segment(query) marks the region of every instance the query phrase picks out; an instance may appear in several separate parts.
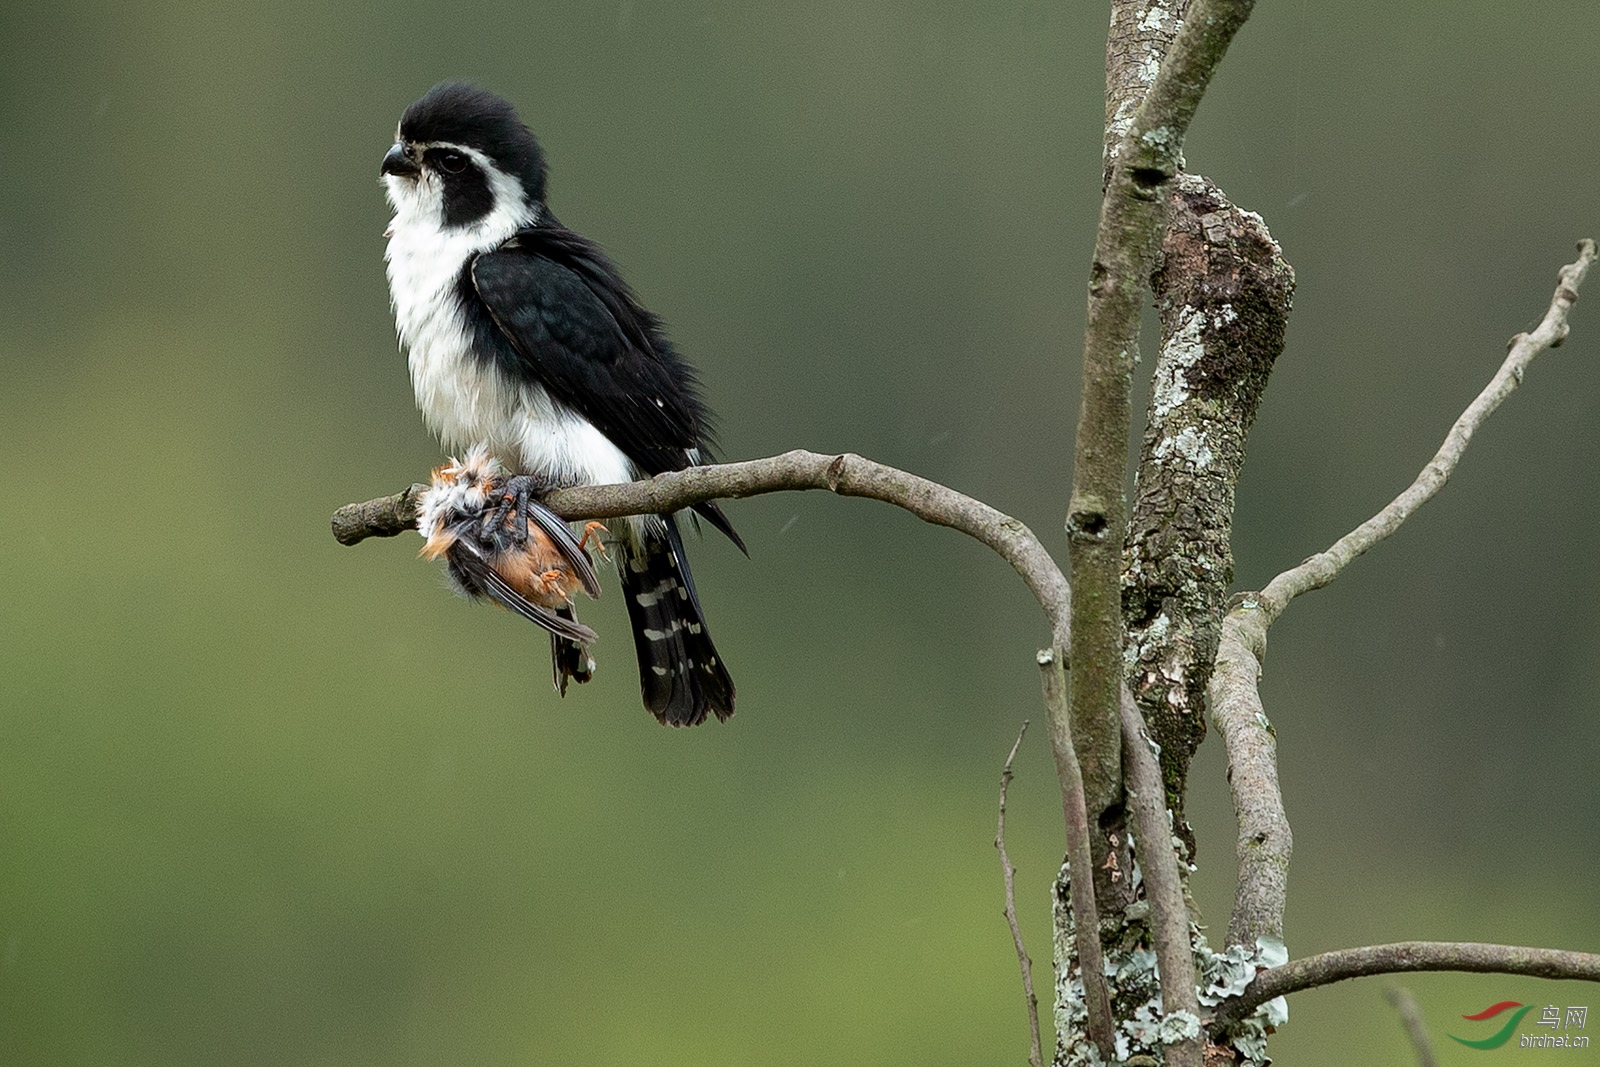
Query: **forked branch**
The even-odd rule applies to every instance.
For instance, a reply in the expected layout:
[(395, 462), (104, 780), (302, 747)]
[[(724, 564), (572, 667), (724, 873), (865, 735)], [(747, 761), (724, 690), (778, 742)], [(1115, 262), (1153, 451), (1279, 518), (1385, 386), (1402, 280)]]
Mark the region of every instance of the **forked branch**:
[(1328, 584), (1352, 561), (1395, 531), (1446, 483), (1480, 424), (1519, 386), (1528, 365), (1541, 351), (1558, 345), (1568, 336), (1568, 318), (1581, 284), (1598, 255), (1594, 240), (1579, 241), (1577, 260), (1561, 269), (1558, 284), (1544, 318), (1533, 331), (1512, 337), (1509, 352), (1495, 376), (1455, 422), (1440, 449), (1412, 484), (1386, 507), (1326, 550), (1275, 577), (1262, 592), (1243, 596), (1227, 616), (1209, 692), (1213, 717), (1228, 751), (1230, 780), (1239, 828), (1237, 847), (1239, 870), (1235, 904), (1228, 931), (1227, 943), (1251, 946), (1261, 936), (1281, 937), (1291, 839), (1277, 778), (1275, 737), (1263, 709), (1258, 687), (1268, 629), (1296, 596)]
[[(1234, 36), (1253, 8), (1253, 0), (1193, 0), (1115, 152), (1102, 204), (1090, 274), (1072, 491), (1067, 516), (1071, 582), (1074, 587), (1071, 714), (1091, 822), (1096, 824), (1123, 801), (1120, 696), (1124, 684), (1122, 598), (1123, 549), (1128, 519), (1125, 483), (1131, 419), (1131, 374), (1138, 352), (1141, 320), (1167, 224), (1168, 203), (1181, 165), (1186, 134), (1210, 80)], [(1102, 879), (1096, 887), (1109, 895), (1111, 887)]]

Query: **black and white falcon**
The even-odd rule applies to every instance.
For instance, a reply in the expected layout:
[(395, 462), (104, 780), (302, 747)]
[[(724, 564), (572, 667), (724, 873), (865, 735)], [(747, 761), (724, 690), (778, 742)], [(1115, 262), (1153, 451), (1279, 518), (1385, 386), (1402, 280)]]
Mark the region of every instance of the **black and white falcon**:
[[(559, 223), (546, 204), (546, 164), (536, 139), (505, 100), (467, 84), (445, 82), (406, 109), (380, 172), (394, 215), (388, 232), (387, 269), (397, 328), (423, 418), (447, 448), (459, 453), (481, 445), (513, 471), (535, 474), (555, 485), (616, 484), (709, 461), (708, 415), (692, 369), (670, 345), (660, 320), (643, 307), (600, 247)], [(686, 726), (733, 714), (736, 689), (706, 627), (677, 524), (671, 515), (637, 517), (613, 525), (621, 585), (633, 628), (645, 707), (664, 723)], [(743, 550), (744, 545), (720, 508), (712, 502), (695, 510)], [(557, 655), (558, 686), (566, 681)]]

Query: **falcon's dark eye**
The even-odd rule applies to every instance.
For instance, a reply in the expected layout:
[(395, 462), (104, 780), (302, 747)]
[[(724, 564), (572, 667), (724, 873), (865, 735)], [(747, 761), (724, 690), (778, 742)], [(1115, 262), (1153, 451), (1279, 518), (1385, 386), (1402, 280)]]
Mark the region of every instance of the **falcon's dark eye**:
[(436, 159), (441, 169), (447, 173), (455, 174), (460, 173), (465, 169), (468, 161), (466, 156), (461, 153), (453, 151), (442, 152)]

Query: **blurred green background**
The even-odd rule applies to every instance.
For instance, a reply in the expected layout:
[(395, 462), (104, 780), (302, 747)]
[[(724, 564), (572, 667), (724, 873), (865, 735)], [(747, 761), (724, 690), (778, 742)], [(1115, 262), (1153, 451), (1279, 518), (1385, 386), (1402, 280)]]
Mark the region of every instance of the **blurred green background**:
[[(440, 459), (415, 412), (386, 301), (378, 164), (402, 107), (444, 76), (471, 77), (513, 99), (548, 148), (556, 211), (610, 248), (703, 372), (728, 457), (848, 448), (946, 482), (1020, 516), (1061, 549), (1086, 271), (1098, 200), (1104, 5), (1035, 3), (604, 4), (8, 3), (0, 19), (0, 452), (14, 487), (0, 540), (0, 1064), (951, 1064), (1024, 1062), (1024, 1017), (991, 841), (999, 765), (1023, 717), (1039, 718), (1033, 652), (1046, 634), (1028, 594), (986, 550), (879, 505), (806, 494), (733, 505), (753, 560), (710, 538), (693, 551), (711, 621), (741, 688), (732, 723), (669, 732), (640, 710), (622, 610), (612, 595), (586, 613), (603, 632), (599, 679), (560, 702), (549, 688), (545, 638), (509, 616), (455, 600), (410, 537), (342, 549), (327, 534), (334, 506), (401, 488)], [(1506, 337), (1538, 320), (1575, 239), (1600, 232), (1600, 7), (1547, 0), (1438, 4), (1299, 2), (1262, 5), (1231, 53), (1190, 137), (1189, 163), (1267, 219), (1300, 276), (1289, 342), (1260, 417), (1238, 502), (1238, 586), (1254, 588), (1355, 525), (1406, 485), (1501, 359)], [(1297, 840), (1287, 938), (1294, 953), (1415, 936), (1600, 948), (1600, 580), (1594, 567), (1600, 462), (1600, 307), (1584, 297), (1567, 347), (1543, 356), (1437, 501), (1328, 590), (1304, 599), (1274, 629), (1265, 688)], [(1409, 1052), (1377, 980), (1301, 995), (1274, 1051), (1291, 1063), (1407, 1062)], [(1049, 756), (1037, 729), (1020, 755), (1009, 824), (1025, 932), (1042, 973), (1049, 956), (1048, 886), (1063, 849)], [(1218, 931), (1231, 899), (1233, 827), (1216, 742), (1200, 753), (1192, 803), (1203, 850), (1195, 893)], [(1587, 1006), (1600, 990), (1507, 978), (1409, 978), (1437, 1030), (1498, 999)], [(1451, 1045), (1445, 1063), (1504, 1058)]]

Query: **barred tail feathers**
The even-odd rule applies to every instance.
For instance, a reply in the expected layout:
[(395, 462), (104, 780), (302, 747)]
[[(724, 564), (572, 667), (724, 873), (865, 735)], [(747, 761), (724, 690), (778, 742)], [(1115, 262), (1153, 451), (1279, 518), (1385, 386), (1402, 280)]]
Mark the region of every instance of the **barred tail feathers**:
[(663, 517), (664, 527), (648, 528), (643, 537), (618, 544), (621, 585), (633, 629), (644, 705), (665, 725), (695, 725), (705, 721), (708, 711), (722, 721), (734, 713), (735, 687), (711, 639), (697, 597), (676, 523), (671, 517)]

